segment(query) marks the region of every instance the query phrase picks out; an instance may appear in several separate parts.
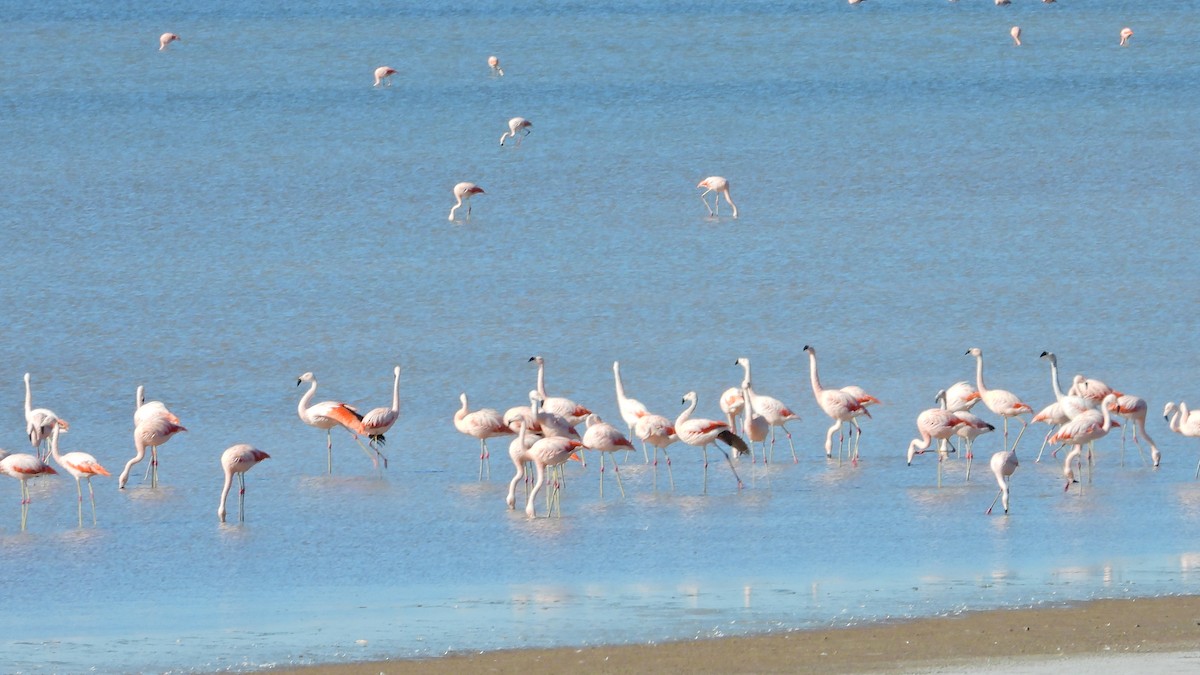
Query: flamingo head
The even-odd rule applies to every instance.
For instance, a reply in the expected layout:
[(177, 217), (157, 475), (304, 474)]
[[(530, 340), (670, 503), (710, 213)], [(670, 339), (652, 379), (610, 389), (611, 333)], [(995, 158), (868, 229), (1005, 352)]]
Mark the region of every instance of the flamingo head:
[(977, 357), (982, 357), (982, 350), (976, 346), (972, 348), (968, 349), (965, 355), (969, 355)]
[(305, 373), (298, 377), (297, 386), (299, 386), (305, 382), (312, 382), (315, 377), (311, 371)]

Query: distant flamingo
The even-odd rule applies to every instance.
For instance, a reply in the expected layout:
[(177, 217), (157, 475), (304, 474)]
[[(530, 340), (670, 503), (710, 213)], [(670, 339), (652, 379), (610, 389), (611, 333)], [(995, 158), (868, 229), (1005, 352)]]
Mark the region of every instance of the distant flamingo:
[(671, 423), (668, 419), (660, 415), (650, 413), (639, 418), (634, 428), (634, 435), (645, 443), (648, 443), (656, 448), (653, 463), (655, 474), (655, 486), (657, 479), (658, 451), (662, 451), (666, 459), (671, 489), (674, 490), (673, 477), (670, 457), (666, 450), (670, 445), (679, 440)]
[[(704, 188), (706, 191), (701, 194), (701, 198), (711, 216), (719, 216), (719, 198), (722, 194), (732, 209), (732, 215), (735, 220), (738, 216), (737, 206), (733, 203), (730, 195), (729, 184), (725, 178), (718, 176), (711, 176), (701, 181), (696, 188)], [(711, 192), (715, 192), (713, 206), (709, 206), (705, 196)]]
[[(947, 410), (940, 407), (923, 410), (918, 416), (916, 420), (919, 437), (912, 440), (907, 448), (907, 464), (911, 465), (913, 457), (918, 454), (924, 454), (930, 447), (935, 439), (939, 440), (938, 465), (938, 488), (942, 483), (942, 467), (945, 442), (955, 433), (956, 426), (961, 425), (963, 421)], [(939, 397), (945, 393), (939, 392)]]
[(743, 389), (742, 397), (745, 402), (742, 419), (743, 434), (749, 445), (752, 462), (754, 458), (754, 443), (758, 442), (761, 446), (764, 464), (767, 462), (765, 444), (771, 425), (766, 419), (755, 412), (753, 398)]
[(145, 456), (147, 446), (151, 448), (151, 462), (149, 467), (151, 478), (151, 488), (157, 488), (158, 480), (157, 468), (158, 464), (157, 455), (157, 447), (163, 444), (176, 434), (187, 430), (183, 426), (171, 421), (171, 417), (161, 415), (147, 418), (135, 427), (133, 434), (135, 446), (135, 456), (128, 461), (119, 477), (118, 484), (119, 489), (124, 489), (132, 467), (141, 461)]
[(218, 512), (219, 521), (224, 523), (226, 519), (226, 500), (231, 487), (233, 474), (237, 474), (239, 482), (239, 522), (244, 522), (244, 505), (245, 485), (244, 476), (247, 471), (258, 463), (270, 457), (267, 453), (257, 449), (248, 444), (237, 444), (226, 449), (223, 453), (220, 460), (224, 475), (224, 483), (221, 493)]
[[(508, 122), (509, 131), (503, 134), (500, 138), (500, 145), (504, 146), (506, 139), (510, 137), (515, 139), (515, 145), (519, 147), (524, 137), (528, 136), (531, 132), (532, 122), (522, 117), (513, 117)], [(518, 132), (525, 132), (519, 136)]]
[(1120, 32), (1120, 46), (1127, 46), (1129, 40), (1133, 35), (1134, 33), (1132, 29), (1128, 27), (1124, 27)]
[[(362, 418), (353, 407), (341, 402), (327, 401), (309, 405), (317, 389), (317, 382), (312, 372), (307, 372), (298, 377), (297, 386), (309, 381), (312, 385), (299, 401), (297, 411), (301, 421), (313, 427), (327, 431), (327, 473), (332, 475), (332, 450), (331, 429), (340, 426), (350, 432), (361, 446), (358, 436), (367, 434), (362, 423)], [(363, 447), (369, 458), (371, 454)]]
[(1011, 0), (995, 0), (995, 5), (998, 6), (1006, 6), (1011, 4)]
[(467, 211), (466, 221), (470, 221), (471, 208), (470, 201), (471, 197), (477, 194), (485, 194), (484, 190), (473, 183), (469, 182), (460, 182), (454, 186), (453, 193), (456, 199), (456, 203), (452, 208), (449, 215), (449, 220), (453, 223), (455, 212), (466, 203)]
[(169, 32), (162, 34), (159, 39), (160, 45), (159, 50), (161, 51), (166, 50), (170, 43), (176, 41), (181, 41), (182, 39), (179, 35)]
[(376, 407), (363, 416), (362, 421), (364, 432), (369, 438), (369, 446), (383, 462), (383, 467), (387, 468), (388, 460), (377, 447), (386, 443), (385, 435), (392, 427), (398, 419), (399, 413), (399, 383), (401, 370), (399, 364), (393, 368), (394, 377), (393, 394), (391, 407)]
[(753, 390), (751, 374), (751, 365), (748, 357), (740, 357), (735, 360), (735, 364), (740, 366), (745, 370), (741, 388), (743, 396), (748, 395), (753, 399), (753, 406), (756, 412), (766, 420), (772, 427), (771, 442), (771, 457), (773, 461), (773, 451), (775, 440), (774, 427), (779, 427), (785, 431), (793, 457), (794, 464), (798, 462), (790, 432), (786, 427), (787, 422), (800, 419), (798, 415), (776, 398), (759, 394)]
[[(630, 435), (634, 435), (634, 427), (638, 419), (648, 413), (646, 406), (637, 400), (626, 396), (620, 372), (620, 366), (619, 361), (614, 361), (613, 369), (618, 407), (621, 416), (627, 425)], [(648, 463), (650, 459), (643, 441), (644, 461)]]
[(1117, 396), (1111, 394), (1102, 401), (1099, 412), (1092, 410), (1081, 414), (1062, 426), (1050, 439), (1050, 443), (1061, 443), (1074, 445), (1073, 450), (1065, 457), (1063, 473), (1066, 483), (1064, 490), (1069, 489), (1072, 482), (1077, 482), (1072, 469), (1072, 461), (1079, 457), (1084, 443), (1091, 443), (1107, 434), (1114, 423), (1110, 416), (1110, 407), (1115, 404)]
[[(818, 404), (822, 409), (824, 413), (833, 419), (834, 423), (827, 431), (824, 447), (828, 458), (832, 456), (832, 435), (841, 429), (845, 421), (851, 421), (858, 414), (864, 414), (870, 418), (869, 413), (856, 396), (839, 389), (825, 389), (820, 383), (816, 358), (815, 349), (810, 346), (806, 345), (803, 350), (808, 353), (810, 364), (810, 380), (814, 395)], [(857, 453), (851, 460), (857, 462)]]
[(1018, 467), (1019, 463), (1014, 446), (1011, 450), (995, 452), (992, 456), (990, 462), (990, 467), (996, 479), (1000, 489), (997, 496), (993, 501), (986, 513), (990, 515), (998, 498), (1001, 502), (1006, 515), (1009, 510), (1010, 481), (1013, 474)]
[(515, 509), (515, 493), (517, 483), (524, 479), (526, 474), (526, 463), (534, 461), (529, 453), (530, 448), (539, 438), (529, 433), (526, 421), (522, 418), (516, 420), (517, 428), (517, 437), (510, 442), (509, 455), (516, 469), (516, 473), (510, 483), (506, 503), (509, 509)]
[(83, 527), (81, 479), (86, 478), (89, 485), (89, 494), (91, 501), (94, 526), (97, 522), (93, 490), (91, 480), (92, 475), (110, 476), (110, 474), (104, 467), (100, 465), (92, 455), (81, 452), (71, 452), (64, 455), (59, 454), (58, 440), (61, 429), (56, 426), (51, 433), (51, 453), (56, 463), (61, 467), (65, 469), (76, 479), (77, 485), (79, 526)]
[(27, 481), (31, 478), (42, 475), (54, 475), (58, 472), (34, 454), (18, 453), (5, 456), (0, 461), (0, 473), (21, 481), (21, 531), (26, 530), (28, 512), (31, 498)]
[[(677, 418), (674, 425), (677, 437), (686, 444), (702, 448), (704, 456), (704, 484), (706, 490), (708, 461), (707, 456), (707, 447), (718, 439), (733, 447), (738, 454), (748, 453), (749, 449), (744, 441), (730, 430), (726, 423), (704, 418), (690, 418), (697, 405), (697, 394), (692, 390), (683, 396), (682, 403), (689, 404)], [(738, 484), (738, 489), (742, 488), (743, 484), (727, 452), (719, 446), (715, 446), (726, 458)]]
[[(1145, 427), (1145, 422), (1148, 409), (1148, 405), (1146, 401), (1138, 396), (1121, 394), (1117, 399), (1111, 411), (1125, 418), (1128, 422), (1132, 422), (1133, 430), (1133, 439), (1141, 453), (1141, 447), (1138, 438), (1139, 429), (1150, 447), (1153, 467), (1159, 467), (1161, 454), (1152, 438), (1148, 434)], [(1125, 428), (1122, 427), (1122, 460), (1125, 446)]]
[(488, 65), (493, 75), (503, 77), (504, 74), (497, 56), (492, 55), (487, 58)]
[[(1164, 409), (1164, 416), (1167, 420), (1169, 429), (1186, 437), (1193, 438), (1200, 438), (1200, 415), (1188, 410), (1186, 402), (1180, 402), (1177, 407), (1174, 402), (1168, 402)], [(1196, 478), (1200, 478), (1200, 463), (1197, 464)]]
[(461, 408), (454, 414), (454, 425), (459, 432), (480, 439), (480, 457), (479, 480), (483, 480), (485, 464), (488, 464), (488, 476), (490, 480), (490, 465), (487, 461), (489, 454), (486, 443), (487, 438), (510, 435), (515, 433), (510, 427), (505, 424), (503, 418), (498, 411), (490, 408), (485, 408), (469, 412), (466, 392), (460, 394)]
[(529, 357), (529, 362), (535, 362), (538, 368), (537, 381), (537, 390), (542, 399), (542, 408), (546, 411), (563, 417), (573, 425), (581, 423), (592, 411), (587, 408), (576, 403), (572, 400), (561, 397), (548, 397), (544, 384), (545, 378), (544, 358), (540, 356)]
[[(1055, 354), (1044, 351), (1040, 357), (1048, 360), (1051, 368), (1051, 382), (1056, 401), (1059, 405), (1061, 410), (1068, 418), (1073, 419), (1087, 410), (1095, 409), (1097, 402), (1104, 398), (1102, 396), (1094, 401), (1079, 395), (1069, 394), (1063, 394), (1058, 381), (1058, 374), (1057, 359)], [(1071, 392), (1077, 391), (1072, 387)]]
[(1000, 415), (1004, 418), (1004, 448), (1008, 451), (1008, 419), (1015, 416), (1023, 426), (1012, 446), (1014, 450), (1028, 424), (1019, 415), (1033, 412), (1031, 407), (1023, 402), (1014, 394), (1005, 390), (987, 388), (984, 383), (983, 372), (983, 361), (981, 349), (976, 347), (968, 350), (965, 354), (973, 356), (977, 359), (977, 377), (976, 386), (981, 398), (986, 406), (994, 413)]
[(597, 415), (592, 412), (585, 420), (587, 427), (582, 439), (583, 448), (600, 452), (600, 498), (603, 499), (603, 483), (605, 468), (604, 463), (606, 454), (612, 454), (612, 463), (622, 498), (625, 497), (619, 471), (619, 466), (614, 453), (620, 450), (632, 450), (634, 446), (631, 441), (614, 426), (604, 421)]
[[(1021, 29), (1017, 26), (1013, 26), (1010, 31), (1010, 34), (1016, 46), (1021, 46), (1021, 42), (1020, 38), (1021, 34)], [(1007, 506), (1006, 509), (1007, 512)]]
[[(568, 461), (583, 446), (582, 442), (573, 439), (557, 437), (538, 439), (530, 448), (528, 453), (536, 469), (536, 479), (535, 484), (527, 499), (526, 510), (527, 517), (536, 517), (534, 504), (537, 495), (545, 483), (545, 476), (546, 468), (560, 466)], [(552, 500), (553, 504), (558, 504), (558, 493), (560, 489), (560, 482), (556, 479), (553, 487)]]
[(42, 444), (48, 442), (52, 430), (56, 427), (61, 427), (63, 431), (69, 430), (69, 425), (66, 421), (61, 419), (51, 410), (44, 408), (32, 408), (30, 373), (24, 373), (25, 393), (25, 414), (27, 435), (39, 458), (44, 459), (48, 456), (48, 451), (43, 451)]
[(373, 86), (390, 86), (391, 83), (390, 78), (398, 72), (391, 67), (385, 66), (381, 66), (374, 70), (374, 82)]

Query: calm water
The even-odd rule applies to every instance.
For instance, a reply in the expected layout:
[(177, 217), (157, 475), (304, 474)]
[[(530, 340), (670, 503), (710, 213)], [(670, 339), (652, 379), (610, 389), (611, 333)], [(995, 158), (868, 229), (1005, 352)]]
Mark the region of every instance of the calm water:
[[(0, 564), (11, 580), (0, 597), (0, 662), (17, 671), (206, 671), (540, 645), (639, 642), (825, 626), (982, 608), (1200, 591), (1200, 484), (1191, 479), (1200, 446), (1168, 432), (1158, 413), (1166, 400), (1198, 399), (1193, 231), (1200, 208), (1200, 52), (1191, 2), (916, 2), (817, 2), (210, 3), (190, 10), (175, 3), (0, 3), (0, 135), (8, 152), (0, 174), (0, 307), (4, 308), (0, 377), (8, 393), (0, 445), (24, 451), (21, 374), (33, 373), (34, 399), (72, 422), (62, 449), (90, 451), (116, 474), (129, 456), (135, 386), (171, 406), (190, 430), (163, 447), (158, 491), (135, 476), (120, 494), (114, 478), (96, 480), (99, 526), (78, 529), (69, 475), (36, 482), (28, 532), (19, 532), (16, 482), (0, 484)], [(805, 418), (792, 426), (801, 462), (742, 466), (744, 490), (715, 462), (704, 494), (698, 452), (674, 446), (675, 491), (632, 454), (623, 468), (626, 500), (610, 481), (599, 500), (596, 465), (570, 467), (560, 520), (506, 511), (507, 442), (493, 443), (492, 481), (477, 482), (476, 445), (450, 424), (462, 390), (480, 407), (524, 404), (536, 352), (547, 357), (547, 387), (618, 421), (610, 365), (619, 358), (629, 394), (673, 418), (686, 390), (700, 392), (700, 415), (717, 416), (716, 395), (741, 379), (734, 358), (752, 357), (757, 390), (785, 400)], [(971, 483), (955, 459), (938, 490), (931, 455), (905, 466), (903, 454), (936, 390), (975, 374), (967, 347), (983, 347), (989, 385), (1013, 390), (1038, 408), (1052, 401), (1043, 349), (1058, 352), (1065, 379), (1080, 371), (1147, 399), (1164, 464), (1156, 472), (1108, 438), (1086, 491), (1063, 494), (1058, 462), (1033, 463), (1043, 426), (1023, 438), (1010, 517), (983, 515), (995, 492), (985, 459), (1001, 446), (998, 434), (980, 439)], [(297, 375), (314, 370), (319, 394), (369, 408), (388, 403), (393, 365), (402, 365), (400, 424), (388, 435), (391, 466), (381, 480), (346, 434), (334, 434), (335, 475), (325, 476), (324, 435), (296, 419)], [(821, 446), (827, 422), (809, 391), (805, 343), (818, 347), (825, 384), (861, 384), (885, 402), (866, 425), (859, 467), (825, 461)], [(248, 475), (248, 523), (220, 526), (215, 516), (223, 448), (249, 441), (273, 455)], [(730, 177), (741, 218), (707, 219), (694, 184), (712, 173)], [(448, 224), (451, 185), (466, 179), (484, 186), (469, 224)], [(496, 147), (509, 116), (535, 122), (521, 148)], [(400, 70), (388, 89), (371, 88), (372, 69), (387, 64)], [(169, 29), (184, 39), (160, 54), (156, 36)], [(488, 77), (487, 55), (499, 54), (507, 77)], [(1123, 25), (1136, 30), (1130, 48), (1116, 46)], [(1017, 23), (1027, 45), (1014, 49), (1007, 33)]]

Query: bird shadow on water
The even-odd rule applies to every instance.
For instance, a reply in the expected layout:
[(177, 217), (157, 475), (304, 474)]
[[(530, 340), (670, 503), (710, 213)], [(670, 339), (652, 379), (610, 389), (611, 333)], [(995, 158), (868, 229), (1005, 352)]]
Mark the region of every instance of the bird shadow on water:
[(153, 503), (174, 501), (182, 498), (183, 493), (175, 488), (160, 485), (156, 488), (145, 487), (127, 488), (120, 491), (128, 500), (135, 501)]

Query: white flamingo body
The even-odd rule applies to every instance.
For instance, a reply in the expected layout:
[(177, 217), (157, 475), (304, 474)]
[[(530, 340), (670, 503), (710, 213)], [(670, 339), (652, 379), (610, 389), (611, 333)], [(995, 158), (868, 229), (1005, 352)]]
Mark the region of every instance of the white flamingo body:
[[(990, 467), (996, 479), (1000, 489), (998, 496), (1002, 500), (1002, 504), (1005, 514), (1009, 512), (1010, 483), (1011, 477), (1019, 465), (1018, 459), (1014, 449), (994, 453), (990, 461)], [(995, 504), (995, 500), (986, 513), (990, 514)]]
[(223, 452), (220, 461), (224, 475), (224, 482), (220, 497), (218, 512), (219, 521), (223, 523), (226, 518), (226, 503), (228, 494), (231, 488), (233, 476), (237, 475), (239, 482), (239, 522), (244, 521), (245, 473), (258, 463), (270, 457), (270, 455), (248, 444), (238, 444), (228, 448)]
[[(1012, 38), (1016, 46), (1021, 46), (1021, 30), (1019, 26), (1013, 26), (1010, 31), (1010, 35)], [(1006, 509), (1007, 512), (1007, 506)]]
[(520, 146), (523, 139), (531, 133), (532, 122), (522, 117), (513, 117), (508, 122), (509, 131), (505, 132), (500, 138), (500, 145), (503, 146), (507, 138), (515, 138), (515, 146)]
[[(735, 220), (738, 216), (738, 211), (730, 196), (729, 182), (724, 177), (718, 176), (711, 176), (699, 182), (697, 188), (704, 188), (705, 191), (701, 194), (701, 198), (705, 205), (711, 217), (719, 215), (719, 200), (722, 194), (732, 210), (732, 216)], [(705, 196), (711, 192), (715, 192), (713, 204), (710, 207)]]
[(6, 475), (21, 481), (21, 528), (23, 532), (26, 528), (28, 511), (31, 500), (28, 484), (28, 480), (42, 475), (54, 475), (58, 472), (40, 458), (34, 455), (25, 453), (17, 453), (4, 456), (0, 461), (0, 474)]
[(1072, 467), (1072, 461), (1082, 453), (1082, 444), (1096, 441), (1107, 434), (1114, 423), (1111, 418), (1109, 410), (1111, 404), (1115, 403), (1116, 395), (1109, 394), (1103, 401), (1099, 411), (1094, 410), (1083, 413), (1063, 425), (1050, 439), (1050, 443), (1059, 443), (1070, 444), (1075, 447), (1067, 456), (1064, 462), (1063, 476), (1067, 480), (1066, 489), (1072, 482), (1076, 482)]
[(374, 82), (373, 86), (390, 86), (391, 82), (390, 79), (397, 71), (393, 68), (386, 66), (380, 66), (374, 70)]
[(500, 62), (497, 56), (492, 55), (488, 57), (488, 65), (493, 75), (503, 77), (504, 73), (500, 65)]
[(509, 456), (516, 470), (514, 477), (510, 482), (506, 503), (510, 510), (515, 508), (515, 493), (517, 483), (525, 478), (525, 464), (534, 461), (528, 451), (540, 438), (528, 432), (527, 424), (523, 418), (515, 419), (517, 436), (509, 444)]
[(1109, 394), (1115, 394), (1119, 397), (1123, 395), (1122, 392), (1117, 391), (1102, 381), (1096, 379), (1088, 378), (1081, 374), (1074, 375), (1072, 386), (1067, 394), (1081, 397), (1091, 402), (1094, 407)]
[(160, 44), (159, 50), (162, 51), (166, 50), (169, 44), (175, 41), (181, 41), (181, 37), (178, 35), (170, 32), (166, 32), (161, 35), (159, 40)]
[(744, 407), (744, 393), (741, 387), (730, 387), (723, 392), (719, 400), (719, 406), (722, 412), (726, 415), (727, 421), (731, 429), (737, 428), (737, 419), (743, 413)]
[(952, 412), (965, 411), (969, 411), (980, 401), (980, 395), (974, 386), (965, 381), (959, 381), (948, 387), (945, 391), (944, 401), (946, 409)]
[(617, 403), (621, 417), (628, 427), (631, 433), (639, 418), (649, 414), (646, 406), (636, 399), (628, 397), (625, 392), (620, 372), (620, 366), (619, 361), (614, 361), (613, 366)]
[(398, 365), (393, 368), (394, 377), (392, 402), (390, 407), (376, 407), (363, 416), (361, 422), (364, 433), (369, 439), (369, 444), (383, 461), (383, 466), (387, 467), (387, 458), (380, 453), (377, 445), (382, 445), (386, 443), (385, 434), (394, 426), (399, 416), (399, 384), (401, 369)]
[(144, 401), (144, 385), (138, 385), (136, 392), (136, 404), (133, 422), (135, 427), (155, 417), (164, 417), (176, 424), (180, 424), (180, 420), (175, 414), (171, 412), (163, 402), (155, 400), (149, 401)]
[(955, 434), (956, 427), (963, 424), (963, 420), (959, 418), (953, 413), (940, 407), (923, 410), (918, 416), (916, 421), (919, 437), (911, 441), (907, 451), (907, 462), (910, 466), (914, 456), (928, 451), (934, 439), (945, 441)]
[(159, 415), (146, 417), (143, 421), (135, 427), (133, 434), (135, 446), (135, 456), (126, 463), (119, 477), (118, 484), (119, 489), (124, 489), (132, 467), (141, 461), (145, 456), (147, 447), (151, 448), (151, 463), (150, 468), (152, 489), (157, 487), (157, 447), (165, 443), (176, 434), (187, 429), (171, 420), (175, 416)]
[(540, 356), (530, 357), (529, 361), (536, 363), (538, 368), (537, 383), (537, 391), (541, 399), (541, 408), (545, 411), (563, 417), (573, 426), (584, 421), (592, 411), (587, 408), (576, 403), (572, 400), (561, 397), (549, 397), (544, 386), (544, 358)]
[(1051, 369), (1051, 381), (1056, 401), (1060, 407), (1061, 412), (1071, 419), (1089, 410), (1095, 409), (1103, 396), (1094, 401), (1079, 395), (1074, 394), (1075, 388), (1070, 389), (1072, 393), (1064, 394), (1059, 384), (1058, 377), (1057, 359), (1055, 354), (1044, 351), (1041, 356), (1049, 361)]
[(307, 372), (298, 377), (297, 386), (305, 382), (311, 382), (310, 389), (303, 395), (298, 404), (297, 410), (299, 418), (306, 424), (327, 431), (327, 472), (332, 475), (332, 452), (331, 429), (339, 426), (344, 428), (353, 435), (356, 441), (358, 436), (366, 433), (362, 424), (362, 418), (353, 407), (339, 401), (325, 401), (314, 404), (310, 403), (316, 392), (318, 383), (312, 372)]
[[(536, 513), (534, 506), (535, 498), (545, 483), (545, 472), (547, 467), (559, 466), (567, 462), (583, 444), (579, 441), (569, 438), (551, 437), (539, 439), (528, 449), (528, 454), (535, 467), (537, 476), (534, 486), (527, 499), (526, 510), (527, 517), (535, 517)], [(558, 493), (559, 487), (556, 482), (553, 492)]]
[[(1114, 404), (1110, 407), (1110, 411), (1123, 417), (1134, 427), (1133, 438), (1138, 445), (1140, 453), (1140, 445), (1138, 438), (1139, 431), (1150, 447), (1153, 466), (1158, 468), (1161, 458), (1161, 454), (1152, 438), (1148, 434), (1145, 427), (1145, 422), (1148, 410), (1148, 403), (1140, 397), (1132, 395), (1119, 394)], [(1125, 431), (1122, 427), (1122, 441), (1124, 446)]]
[[(1171, 431), (1190, 438), (1200, 438), (1200, 415), (1190, 410), (1185, 402), (1180, 402), (1177, 407), (1174, 402), (1168, 402), (1164, 409), (1164, 417), (1168, 422), (1168, 427)], [(1197, 464), (1196, 477), (1200, 478), (1200, 463)]]
[(759, 443), (762, 447), (764, 463), (766, 462), (766, 450), (765, 443), (771, 427), (770, 423), (754, 409), (754, 400), (743, 390), (742, 398), (744, 402), (742, 421), (743, 434), (750, 446), (752, 461), (754, 456), (753, 451), (753, 443)]
[(482, 188), (471, 182), (460, 182), (454, 186), (452, 191), (457, 201), (450, 211), (448, 220), (453, 222), (456, 211), (465, 204), (467, 209), (467, 214), (466, 219), (470, 221), (471, 210), (470, 199), (477, 194), (486, 194)]
[(825, 414), (833, 419), (834, 423), (827, 431), (824, 447), (828, 458), (832, 456), (832, 435), (842, 428), (843, 424), (859, 415), (871, 416), (857, 396), (840, 389), (826, 389), (820, 383), (816, 358), (815, 349), (807, 345), (803, 349), (808, 353), (810, 364), (810, 380), (815, 399)]
[[(599, 416), (593, 413), (586, 418), (587, 427), (582, 439), (583, 446), (587, 449), (600, 452), (600, 497), (603, 498), (603, 482), (605, 467), (605, 455), (614, 453), (620, 450), (632, 450), (634, 447), (632, 442), (613, 425), (603, 421)], [(614, 454), (612, 461), (620, 490), (624, 498), (623, 486), (621, 482), (618, 464)]]
[(51, 453), (56, 463), (74, 477), (77, 483), (79, 527), (83, 526), (81, 480), (88, 480), (93, 517), (93, 524), (97, 523), (94, 495), (91, 480), (94, 475), (107, 476), (111, 475), (92, 455), (82, 452), (72, 452), (60, 455), (58, 444), (60, 428), (56, 426), (52, 432), (50, 441), (51, 447)]
[(30, 373), (24, 373), (25, 395), (24, 411), (26, 422), (26, 431), (31, 444), (37, 451), (38, 457), (43, 459), (48, 455), (42, 448), (43, 443), (48, 443), (52, 432), (55, 427), (61, 427), (63, 431), (69, 430), (69, 425), (66, 421), (59, 418), (55, 412), (45, 408), (33, 408), (32, 403), (30, 379)]
[[(489, 456), (486, 444), (486, 439), (500, 436), (511, 435), (516, 433), (507, 425), (499, 412), (490, 408), (484, 408), (470, 412), (466, 392), (460, 394), (461, 408), (454, 414), (454, 425), (459, 432), (478, 439), (480, 443), (480, 463), (479, 480), (483, 479), (485, 465)], [(490, 478), (490, 466), (488, 473)]]
[(652, 413), (648, 414), (638, 419), (634, 427), (634, 435), (645, 443), (655, 447), (655, 453), (652, 464), (655, 470), (655, 479), (657, 479), (658, 451), (662, 451), (666, 459), (671, 485), (673, 490), (673, 475), (671, 467), (671, 461), (666, 449), (675, 442), (679, 440), (671, 421), (663, 416)]
[[(726, 423), (704, 418), (691, 418), (697, 404), (697, 394), (693, 391), (684, 395), (682, 403), (688, 405), (677, 418), (674, 424), (675, 433), (679, 440), (688, 445), (702, 448), (704, 456), (705, 485), (707, 472), (707, 446), (720, 439), (736, 448), (738, 452), (749, 451), (744, 442), (731, 431)], [(739, 489), (743, 486), (728, 454), (718, 446), (717, 447), (725, 456), (737, 480)]]
[(1014, 394), (1006, 390), (988, 388), (984, 385), (982, 352), (980, 348), (971, 348), (965, 354), (976, 357), (977, 363), (977, 375), (976, 386), (980, 396), (986, 406), (994, 413), (1004, 417), (1004, 446), (1008, 450), (1008, 419), (1015, 416), (1022, 425), (1021, 432), (1013, 444), (1014, 450), (1028, 424), (1019, 416), (1027, 413), (1032, 414), (1032, 409), (1029, 405), (1024, 403)]
[(1124, 27), (1120, 32), (1120, 39), (1119, 46), (1127, 46), (1131, 37), (1132, 37), (1134, 33), (1132, 29), (1128, 27)]

